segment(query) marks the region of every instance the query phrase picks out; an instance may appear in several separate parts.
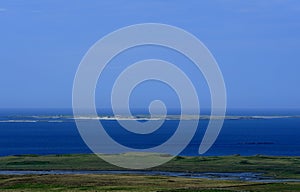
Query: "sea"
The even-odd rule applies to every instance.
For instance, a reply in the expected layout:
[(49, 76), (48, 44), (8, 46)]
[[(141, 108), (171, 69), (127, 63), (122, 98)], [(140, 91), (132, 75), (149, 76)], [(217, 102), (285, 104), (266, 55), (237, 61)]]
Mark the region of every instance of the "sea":
[[(257, 112), (253, 111), (249, 112), (242, 112), (236, 111), (227, 115), (220, 133), (216, 141), (213, 145), (206, 153), (200, 156), (214, 156), (237, 155), (249, 156), (254, 155), (291, 156), (300, 156), (300, 115), (295, 112)], [(55, 154), (85, 154), (92, 153), (81, 137), (76, 126), (75, 119), (70, 111), (46, 110), (35, 110), (0, 110), (0, 156), (32, 154), (42, 155)], [(125, 146), (133, 148), (142, 149), (158, 146), (163, 142), (166, 142), (174, 133), (180, 120), (177, 115), (169, 115), (158, 131), (144, 135), (129, 133), (120, 125), (119, 121), (125, 120), (130, 121), (147, 121), (151, 119), (144, 115), (138, 115), (131, 117), (122, 118), (109, 115), (99, 115), (98, 119), (108, 133), (116, 141)], [(199, 122), (197, 130), (187, 147), (179, 154), (185, 156), (198, 156), (198, 149), (210, 119), (208, 115), (199, 116)]]

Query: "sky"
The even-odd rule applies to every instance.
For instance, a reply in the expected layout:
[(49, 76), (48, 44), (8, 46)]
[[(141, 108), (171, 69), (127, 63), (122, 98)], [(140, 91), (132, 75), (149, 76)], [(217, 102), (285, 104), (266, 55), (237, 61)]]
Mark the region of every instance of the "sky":
[[(142, 23), (162, 23), (179, 27), (189, 32), (202, 41), (211, 52), (217, 61), (223, 75), (227, 92), (227, 102), (228, 108), (262, 109), (300, 108), (300, 91), (299, 87), (300, 79), (300, 1), (294, 0), (257, 0), (247, 1), (229, 0), (193, 1), (163, 0), (142, 1), (138, 0), (126, 1), (117, 0), (107, 1), (60, 1), (56, 0), (32, 1), (0, 0), (0, 108), (72, 108), (72, 90), (75, 74), (81, 60), (90, 47), (98, 40), (109, 33), (125, 26)], [(183, 58), (159, 47), (140, 47), (142, 49), (129, 52), (112, 61), (111, 68), (103, 76), (102, 83), (97, 88), (96, 100), (99, 107), (109, 107), (109, 92), (113, 79), (120, 70), (117, 64), (122, 62), (126, 63), (145, 58), (159, 58), (176, 62), (189, 63)], [(158, 98), (166, 99), (167, 104), (173, 107), (179, 106), (173, 91), (166, 86), (155, 82), (142, 84), (132, 95), (131, 104), (139, 108), (145, 106), (159, 94)], [(203, 78), (201, 86), (196, 89), (201, 98), (202, 106), (209, 107), (210, 103), (210, 96)], [(193, 67), (185, 67), (186, 72), (197, 81), (199, 75), (193, 74)]]

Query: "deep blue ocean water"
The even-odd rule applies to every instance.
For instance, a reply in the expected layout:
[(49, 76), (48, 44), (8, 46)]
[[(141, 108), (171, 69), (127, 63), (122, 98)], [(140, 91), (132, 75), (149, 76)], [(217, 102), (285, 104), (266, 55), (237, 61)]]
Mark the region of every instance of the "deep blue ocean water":
[[(229, 119), (225, 120), (222, 130), (217, 140), (210, 150), (204, 154), (209, 156), (238, 154), (243, 155), (258, 155), (256, 154), (269, 155), (300, 156), (300, 117), (291, 117), (283, 118), (245, 118)], [(75, 122), (72, 118), (50, 117), (40, 117), (32, 116), (26, 117), (22, 116), (0, 116), (0, 156), (28, 154), (60, 154), (83, 153), (92, 153), (81, 138), (77, 130)], [(135, 135), (126, 133), (120, 126), (116, 120), (100, 120), (108, 132), (115, 140), (124, 145), (135, 148), (147, 148), (155, 146), (167, 140), (174, 132), (179, 121), (177, 120), (167, 120), (159, 130), (152, 134), (144, 136)], [(208, 122), (208, 119), (200, 120), (197, 132), (192, 140), (185, 150), (180, 154), (183, 155), (193, 156), (198, 155), (198, 149)]]

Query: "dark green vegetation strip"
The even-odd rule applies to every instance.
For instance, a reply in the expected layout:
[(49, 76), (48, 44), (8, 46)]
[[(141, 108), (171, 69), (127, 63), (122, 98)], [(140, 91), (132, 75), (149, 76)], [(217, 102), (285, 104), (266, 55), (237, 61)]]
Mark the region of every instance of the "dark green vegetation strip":
[[(278, 183), (256, 183), (236, 181), (224, 181), (173, 177), (157, 176), (133, 175), (18, 175), (0, 175), (0, 190), (13, 192), (18, 191), (84, 191), (114, 191), (118, 192), (125, 191), (142, 191), (146, 192), (150, 191), (173, 192), (218, 192), (241, 191), (300, 191), (300, 182)], [(300, 178), (300, 157), (287, 157), (253, 156), (245, 157), (237, 156), (211, 157), (176, 157), (171, 161), (159, 167), (153, 168), (153, 170), (168, 171), (193, 172), (263, 172), (270, 176), (278, 178)], [(43, 156), (31, 155), (0, 157), (0, 169), (3, 170), (98, 170), (120, 170), (120, 168), (111, 165), (98, 158), (97, 156), (90, 154), (79, 155), (51, 155)]]
[[(152, 170), (167, 171), (190, 172), (262, 172), (269, 176), (277, 178), (287, 178), (300, 179), (300, 157), (288, 157), (266, 156), (240, 156), (236, 155), (234, 156), (206, 157), (176, 157), (171, 161), (161, 166), (152, 169)], [(95, 155), (91, 154), (75, 154), (73, 155), (54, 155), (40, 156), (32, 155), (16, 156), (0, 157), (0, 170), (122, 170), (121, 168), (110, 165)]]

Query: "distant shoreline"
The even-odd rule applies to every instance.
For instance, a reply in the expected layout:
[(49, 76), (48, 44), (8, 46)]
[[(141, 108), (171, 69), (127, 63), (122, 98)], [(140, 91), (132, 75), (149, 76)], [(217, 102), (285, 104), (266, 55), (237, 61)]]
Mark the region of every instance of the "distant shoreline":
[(207, 120), (211, 119), (212, 120), (216, 119), (235, 120), (248, 119), (246, 120), (257, 119), (281, 119), (296, 118), (300, 118), (300, 115), (231, 115), (221, 116), (199, 115), (191, 115), (187, 114), (177, 115), (152, 115), (154, 116), (143, 114), (130, 116), (116, 115), (96, 115), (98, 116), (90, 115), (83, 115), (79, 116), (67, 115), (0, 115), (0, 122), (30, 122), (46, 121), (47, 120), (53, 122), (57, 121), (78, 120), (139, 120), (143, 121), (152, 120)]

